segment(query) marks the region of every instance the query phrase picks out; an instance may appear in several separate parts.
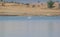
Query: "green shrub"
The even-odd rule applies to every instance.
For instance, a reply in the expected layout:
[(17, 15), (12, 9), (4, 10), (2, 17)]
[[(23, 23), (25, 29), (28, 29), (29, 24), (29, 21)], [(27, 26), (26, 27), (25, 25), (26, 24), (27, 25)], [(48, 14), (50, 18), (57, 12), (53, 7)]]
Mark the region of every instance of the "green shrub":
[(53, 8), (54, 6), (53, 7), (54, 2), (50, 0), (50, 1), (47, 2), (48, 6), (48, 8)]
[(3, 0), (0, 0), (0, 2), (3, 2)]

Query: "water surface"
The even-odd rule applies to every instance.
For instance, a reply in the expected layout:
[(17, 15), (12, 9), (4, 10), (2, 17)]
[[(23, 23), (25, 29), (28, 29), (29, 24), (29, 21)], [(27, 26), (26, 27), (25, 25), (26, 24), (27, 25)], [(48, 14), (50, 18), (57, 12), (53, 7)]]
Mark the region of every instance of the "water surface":
[(60, 26), (60, 16), (48, 16), (50, 17), (46, 16), (0, 16), (0, 37), (60, 37), (60, 28), (59, 30)]

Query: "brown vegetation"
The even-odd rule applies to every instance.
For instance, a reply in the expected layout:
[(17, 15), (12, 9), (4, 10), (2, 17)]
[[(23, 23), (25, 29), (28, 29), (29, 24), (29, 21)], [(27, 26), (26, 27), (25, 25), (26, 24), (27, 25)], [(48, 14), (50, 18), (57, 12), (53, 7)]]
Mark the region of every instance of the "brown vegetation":
[[(44, 4), (45, 3), (41, 4), (42, 3), (38, 4), (22, 4), (10, 3), (4, 3), (4, 6), (1, 5), (1, 2), (0, 5), (0, 15), (13, 15), (26, 16), (38, 16), (42, 15), (51, 16), (60, 15), (60, 9), (55, 9), (57, 8), (50, 9), (48, 8), (46, 3)], [(56, 3), (55, 6), (57, 5)], [(58, 6), (60, 6), (59, 4)], [(38, 8), (38, 6), (39, 6), (39, 7)]]

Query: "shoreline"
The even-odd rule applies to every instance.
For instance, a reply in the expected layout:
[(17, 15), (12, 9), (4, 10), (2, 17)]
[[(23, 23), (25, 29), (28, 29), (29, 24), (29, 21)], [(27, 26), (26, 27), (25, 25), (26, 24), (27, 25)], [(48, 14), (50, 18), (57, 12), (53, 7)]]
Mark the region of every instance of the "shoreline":
[[(60, 16), (60, 9), (55, 9), (43, 8), (44, 6), (42, 8), (37, 6), (37, 3), (35, 7), (32, 7), (31, 3), (27, 8), (27, 5), (20, 4), (18, 5), (19, 4), (10, 3), (6, 3), (5, 6), (1, 6), (0, 4), (0, 17), (1, 15), (8, 16), (13, 16), (11, 15), (16, 16)], [(11, 6), (12, 5), (14, 6)]]

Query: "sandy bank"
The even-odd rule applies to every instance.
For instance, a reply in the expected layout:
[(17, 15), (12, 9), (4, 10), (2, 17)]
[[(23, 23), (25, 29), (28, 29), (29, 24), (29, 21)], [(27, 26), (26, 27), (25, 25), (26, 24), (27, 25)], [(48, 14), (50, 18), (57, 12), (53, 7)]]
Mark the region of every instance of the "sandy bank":
[(38, 7), (32, 7), (32, 5), (28, 5), (30, 6), (28, 7), (25, 5), (20, 4), (18, 5), (10, 5), (12, 6), (8, 5), (2, 6), (0, 4), (0, 15), (13, 15), (26, 16), (38, 16), (43, 15), (54, 16), (52, 15), (56, 16), (54, 15), (60, 15), (60, 9), (51, 9)]

